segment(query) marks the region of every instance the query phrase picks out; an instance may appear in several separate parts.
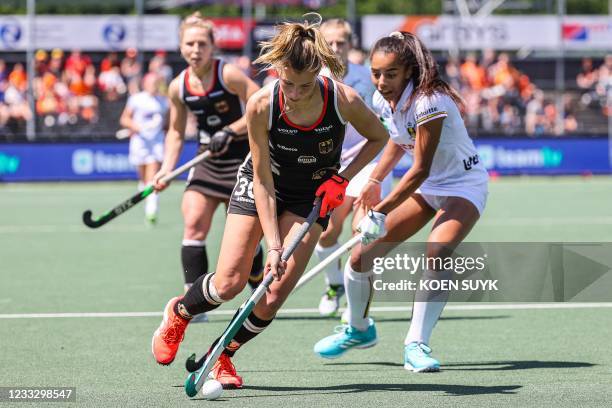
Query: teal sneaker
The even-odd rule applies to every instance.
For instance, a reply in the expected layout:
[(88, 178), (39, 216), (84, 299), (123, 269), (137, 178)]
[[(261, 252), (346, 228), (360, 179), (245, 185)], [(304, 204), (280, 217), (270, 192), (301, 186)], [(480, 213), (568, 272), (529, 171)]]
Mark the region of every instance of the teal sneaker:
[(362, 349), (371, 347), (377, 344), (378, 340), (373, 319), (369, 319), (370, 323), (367, 331), (361, 331), (349, 325), (336, 326), (335, 334), (324, 338), (315, 344), (313, 351), (321, 357), (331, 359), (337, 358), (341, 356), (349, 350), (353, 348)]
[(430, 347), (423, 343), (412, 342), (405, 346), (404, 353), (404, 367), (406, 370), (410, 370), (414, 372), (436, 372), (440, 371), (440, 363), (434, 358), (430, 357), (431, 349)]

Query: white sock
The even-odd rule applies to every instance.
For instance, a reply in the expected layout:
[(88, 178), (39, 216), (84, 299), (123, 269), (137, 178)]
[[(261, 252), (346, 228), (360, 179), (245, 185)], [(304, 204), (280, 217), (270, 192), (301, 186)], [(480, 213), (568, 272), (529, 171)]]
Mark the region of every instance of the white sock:
[[(423, 291), (417, 291), (416, 295), (423, 299), (431, 299), (428, 301), (415, 301), (413, 304), (412, 316), (410, 326), (405, 341), (405, 345), (414, 342), (424, 343), (429, 345), (430, 338), (433, 330), (444, 308), (449, 295), (449, 291), (440, 290), (438, 291), (432, 291), (428, 293)], [(443, 280), (452, 278), (452, 271), (444, 271), (438, 272), (427, 270), (422, 275), (421, 280)]]
[[(340, 267), (340, 260), (338, 259), (330, 264), (324, 269), (325, 273), (326, 281), (327, 285), (343, 285), (343, 273)], [(315, 252), (319, 259), (319, 261), (323, 261), (325, 259), (340, 247), (339, 243), (337, 242), (330, 247), (323, 247), (317, 244), (315, 248)]]
[(358, 272), (353, 270), (348, 261), (345, 266), (344, 281), (348, 306), (348, 321), (350, 325), (362, 331), (368, 330), (369, 322), (368, 314), (372, 296), (372, 271), (364, 272)]
[(154, 216), (156, 215), (158, 211), (158, 207), (159, 197), (157, 193), (153, 193), (146, 197), (145, 202), (145, 214), (148, 216)]

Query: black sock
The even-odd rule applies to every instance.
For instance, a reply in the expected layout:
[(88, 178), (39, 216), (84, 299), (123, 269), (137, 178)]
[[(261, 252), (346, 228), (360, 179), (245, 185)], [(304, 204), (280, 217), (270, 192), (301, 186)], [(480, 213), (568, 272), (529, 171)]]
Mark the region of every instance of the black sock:
[(212, 285), (214, 274), (211, 273), (198, 278), (184, 296), (182, 300), (178, 302), (175, 307), (175, 312), (185, 318), (189, 318), (195, 315), (213, 310), (220, 306), (223, 301), (216, 293), (216, 291)]
[(264, 269), (263, 260), (264, 262), (263, 250), (260, 243), (257, 248), (256, 254), (253, 260), (251, 271), (249, 277), (249, 285), (254, 288), (258, 286), (263, 279), (263, 267)]
[(201, 246), (189, 246), (183, 245), (181, 249), (181, 256), (184, 278), (186, 284), (193, 284), (200, 276), (205, 275), (208, 271), (208, 259), (205, 245)]
[(223, 352), (233, 358), (234, 354), (242, 345), (251, 340), (269, 326), (272, 320), (264, 320), (257, 317), (252, 311), (236, 333), (233, 338)]

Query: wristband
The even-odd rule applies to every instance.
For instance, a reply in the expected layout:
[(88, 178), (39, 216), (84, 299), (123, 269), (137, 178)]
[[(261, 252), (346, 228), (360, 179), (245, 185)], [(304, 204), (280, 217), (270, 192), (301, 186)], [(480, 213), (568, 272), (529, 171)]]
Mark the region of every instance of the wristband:
[(284, 249), (281, 247), (272, 247), (274, 248), (269, 248), (267, 252), (268, 253), (272, 251), (276, 251), (280, 253), (282, 256), (282, 253)]
[(376, 184), (381, 184), (381, 181), (377, 179), (373, 178), (369, 177), (371, 178), (368, 178), (368, 181)]

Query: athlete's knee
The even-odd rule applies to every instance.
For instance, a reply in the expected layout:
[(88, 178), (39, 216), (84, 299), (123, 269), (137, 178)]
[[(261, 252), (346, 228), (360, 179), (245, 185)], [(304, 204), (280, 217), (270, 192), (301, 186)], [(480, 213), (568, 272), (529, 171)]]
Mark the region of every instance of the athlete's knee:
[(236, 276), (226, 276), (222, 279), (217, 276), (214, 283), (218, 296), (225, 301), (231, 300), (235, 297), (241, 292), (245, 285), (241, 280), (239, 274), (233, 274)]
[(278, 311), (282, 306), (286, 298), (285, 296), (281, 296), (280, 294), (274, 292), (266, 294), (265, 303), (261, 307), (259, 311), (261, 314), (261, 318), (269, 320), (274, 318), (274, 317)]
[(207, 220), (203, 220), (202, 217), (195, 214), (186, 214), (184, 217), (184, 239), (200, 240), (204, 240), (206, 237), (209, 229)]
[[(453, 247), (451, 244), (445, 243), (430, 242), (427, 245), (426, 255), (428, 259), (441, 259), (443, 260), (448, 257), (452, 255), (453, 251)], [(432, 268), (435, 269), (441, 269), (439, 268)]]

